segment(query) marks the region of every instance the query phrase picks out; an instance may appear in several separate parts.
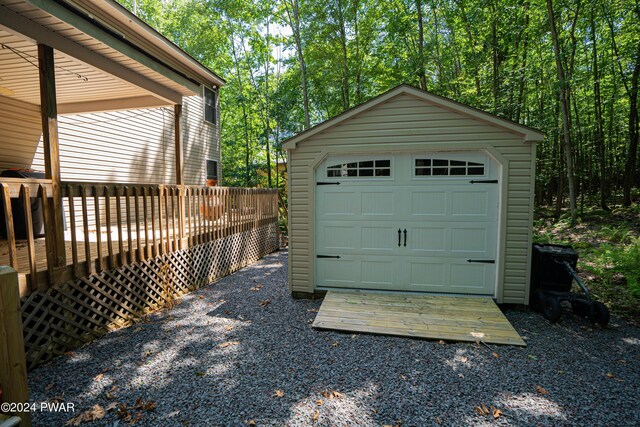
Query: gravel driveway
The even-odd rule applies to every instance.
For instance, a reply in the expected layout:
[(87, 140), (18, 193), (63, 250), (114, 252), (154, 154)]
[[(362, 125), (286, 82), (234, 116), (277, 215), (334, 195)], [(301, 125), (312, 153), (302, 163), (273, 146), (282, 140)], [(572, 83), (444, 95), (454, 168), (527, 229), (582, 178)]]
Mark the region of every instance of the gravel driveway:
[[(322, 301), (292, 300), (287, 289), (287, 251), (280, 251), (214, 284), (183, 297), (172, 310), (157, 312), (136, 325), (115, 332), (30, 373), (31, 400), (39, 404), (50, 399), (74, 403), (75, 413), (36, 412), (34, 426), (59, 426), (95, 406), (94, 414), (105, 416), (89, 425), (124, 425), (135, 421), (142, 426), (284, 425), (355, 426), (386, 425), (420, 426), (501, 425), (581, 425), (640, 426), (640, 331), (615, 318), (607, 330), (594, 329), (585, 321), (566, 315), (557, 326), (549, 324), (540, 315), (527, 311), (507, 310), (505, 314), (529, 345), (525, 348), (428, 341), (404, 338), (349, 334), (311, 329), (311, 323)], [(490, 414), (480, 414), (483, 403)]]

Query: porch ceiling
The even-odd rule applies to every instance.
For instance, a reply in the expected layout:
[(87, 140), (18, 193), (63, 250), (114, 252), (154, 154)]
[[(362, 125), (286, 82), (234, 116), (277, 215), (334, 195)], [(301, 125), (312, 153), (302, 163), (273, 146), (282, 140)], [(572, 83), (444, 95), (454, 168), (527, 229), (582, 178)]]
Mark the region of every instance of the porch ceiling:
[[(167, 102), (156, 97), (150, 92), (101, 70), (97, 69), (62, 52), (55, 50), (55, 69), (58, 109), (61, 114), (90, 111), (126, 108), (166, 105)], [(36, 105), (40, 103), (38, 56), (37, 44), (29, 39), (20, 37), (0, 28), (0, 95), (6, 96)]]

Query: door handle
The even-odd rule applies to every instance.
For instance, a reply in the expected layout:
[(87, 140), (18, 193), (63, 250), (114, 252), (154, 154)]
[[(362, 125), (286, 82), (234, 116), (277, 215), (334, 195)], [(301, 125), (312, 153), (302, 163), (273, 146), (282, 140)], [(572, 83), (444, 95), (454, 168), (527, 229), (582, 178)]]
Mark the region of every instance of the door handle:
[(401, 229), (398, 229), (398, 247), (402, 246), (401, 245)]
[(408, 230), (404, 229), (404, 247), (408, 246), (407, 245), (407, 231)]

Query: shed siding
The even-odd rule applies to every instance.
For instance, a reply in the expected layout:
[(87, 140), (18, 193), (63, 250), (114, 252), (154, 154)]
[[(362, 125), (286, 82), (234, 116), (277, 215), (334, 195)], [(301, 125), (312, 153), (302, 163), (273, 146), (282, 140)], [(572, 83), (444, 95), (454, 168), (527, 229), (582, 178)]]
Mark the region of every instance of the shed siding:
[(41, 136), (41, 127), (40, 110), (39, 106), (31, 104), (4, 96), (0, 96), (0, 144), (3, 148), (0, 158), (0, 170), (11, 168), (28, 168), (31, 164)]
[(329, 152), (347, 153), (352, 152), (441, 150), (454, 149), (478, 149), (489, 148), (503, 158), (506, 183), (506, 230), (504, 240), (503, 286), (498, 292), (498, 302), (513, 303), (526, 303), (528, 292), (528, 271), (532, 214), (532, 152), (536, 146), (523, 143), (522, 137), (503, 129), (443, 108), (407, 94), (401, 94), (338, 125), (310, 137), (289, 152), (290, 267), (290, 288), (292, 292), (313, 292), (314, 286), (313, 259), (314, 253), (313, 230), (314, 225), (312, 191), (315, 165)]

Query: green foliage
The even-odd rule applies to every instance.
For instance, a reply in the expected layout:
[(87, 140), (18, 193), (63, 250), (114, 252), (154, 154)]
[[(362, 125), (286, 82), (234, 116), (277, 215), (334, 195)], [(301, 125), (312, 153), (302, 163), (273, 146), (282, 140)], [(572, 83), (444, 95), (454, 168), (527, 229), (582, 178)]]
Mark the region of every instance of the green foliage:
[[(553, 0), (561, 57), (567, 73), (565, 81), (558, 81), (550, 31), (547, 0), (284, 0), (270, 1), (206, 0), (138, 0), (138, 16), (227, 80), (227, 86), (221, 90), (223, 185), (269, 185), (263, 172), (284, 159), (281, 142), (303, 129), (305, 118), (303, 108), (302, 71), (291, 21), (292, 5), (298, 5), (300, 28), (300, 53), (305, 62), (310, 122), (314, 125), (404, 82), (418, 86), (423, 75), (428, 90), (546, 132), (547, 140), (539, 144), (536, 169), (537, 205), (551, 205), (559, 195), (562, 202), (567, 185), (558, 94), (560, 86), (571, 89), (571, 137), (574, 142), (574, 160), (579, 193), (586, 198), (584, 205), (595, 204), (600, 181), (604, 181), (607, 203), (618, 204), (631, 145), (630, 118), (634, 68), (638, 66), (638, 35), (640, 31), (640, 9), (636, 2), (620, 0), (595, 0), (589, 4), (578, 0)], [(133, 8), (133, 0), (120, 0), (127, 8)], [(598, 140), (599, 119), (604, 140)], [(596, 99), (601, 102), (601, 114), (597, 114)], [(599, 155), (598, 146), (603, 145), (604, 159)], [(424, 38), (419, 38), (420, 22)]]
[(539, 218), (534, 221), (534, 241), (538, 243), (571, 245), (579, 254), (578, 269), (582, 278), (596, 297), (607, 305), (612, 312), (640, 323), (640, 231), (637, 220), (638, 216), (633, 207), (609, 212), (598, 209), (587, 209), (581, 223), (572, 227), (567, 219), (556, 221), (549, 219)]
[(617, 244), (604, 244), (594, 249), (588, 256), (589, 262), (587, 268), (591, 271), (604, 283), (610, 283), (616, 280), (616, 277), (623, 277), (630, 292), (635, 298), (640, 298), (640, 238), (627, 237), (624, 242)]

